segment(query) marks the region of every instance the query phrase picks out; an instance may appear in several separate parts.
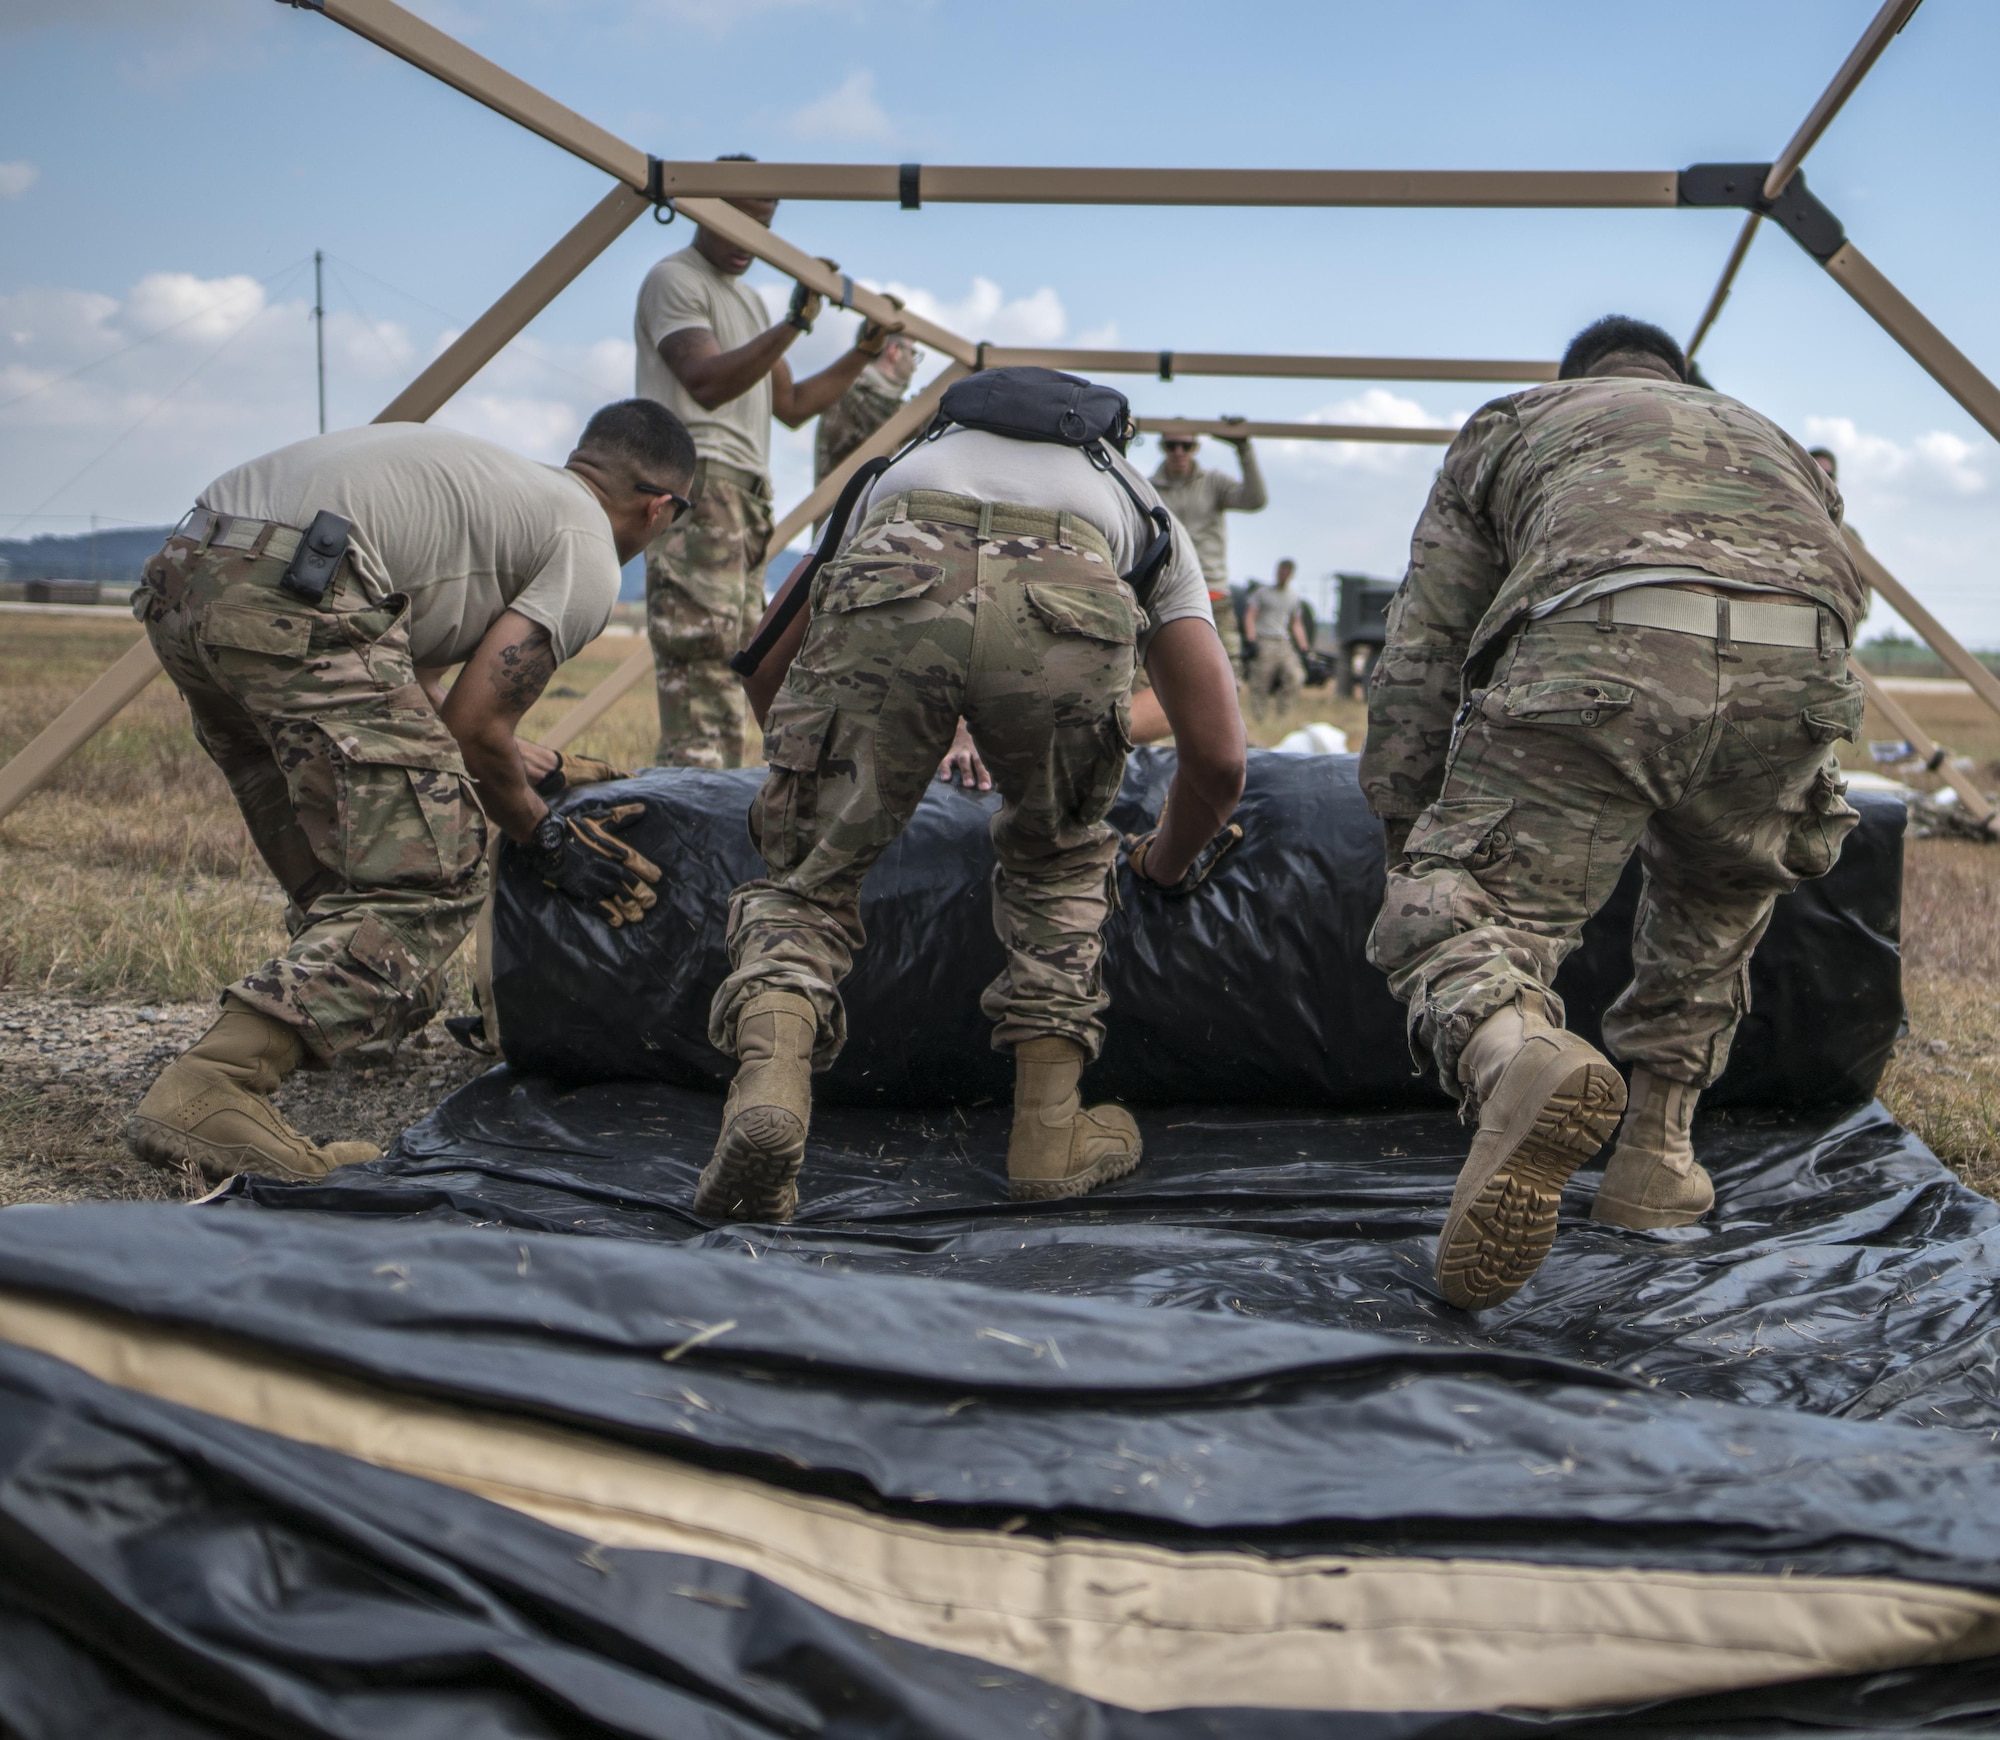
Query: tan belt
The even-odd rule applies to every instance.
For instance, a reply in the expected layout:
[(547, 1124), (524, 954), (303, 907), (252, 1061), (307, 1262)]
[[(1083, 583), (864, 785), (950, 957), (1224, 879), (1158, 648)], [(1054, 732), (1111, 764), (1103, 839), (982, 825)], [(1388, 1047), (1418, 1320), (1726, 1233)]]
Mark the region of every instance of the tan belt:
[(1808, 648), (1846, 645), (1846, 632), (1835, 616), (1814, 605), (1799, 606), (1756, 603), (1722, 594), (1694, 592), (1661, 585), (1625, 588), (1551, 613), (1541, 621), (1548, 623), (1589, 621), (1607, 629), (1618, 626), (1646, 627), (1700, 636), (1717, 642)]
[(772, 499), (772, 487), (767, 477), (760, 473), (710, 458), (698, 458), (693, 498), (699, 500), (707, 481), (713, 479), (727, 483), (744, 492), (767, 502)]
[(300, 529), (265, 520), (218, 514), (198, 506), (184, 518), (173, 535), (190, 539), (206, 547), (218, 547), (290, 562), (304, 533)]

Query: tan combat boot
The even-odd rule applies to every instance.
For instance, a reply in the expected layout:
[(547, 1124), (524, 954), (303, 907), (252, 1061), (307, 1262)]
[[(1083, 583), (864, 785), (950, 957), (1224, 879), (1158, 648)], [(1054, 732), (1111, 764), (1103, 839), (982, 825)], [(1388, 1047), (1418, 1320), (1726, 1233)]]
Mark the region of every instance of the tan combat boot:
[(1492, 1015), (1476, 1030), (1462, 1054), (1458, 1075), (1479, 1108), (1479, 1126), (1458, 1180), (1436, 1252), (1436, 1282), (1448, 1302), (1466, 1310), (1486, 1309), (1510, 1298), (1538, 1269), (1555, 1241), (1560, 1193), (1571, 1172), (1596, 1155), (1612, 1132), (1625, 1103), (1624, 1084), (1614, 1066), (1586, 1041), (1551, 1023), (1541, 999), (1529, 996)]
[(817, 1036), (817, 1017), (810, 999), (793, 992), (766, 992), (751, 999), (739, 1014), (736, 1036), (737, 1073), (727, 1095), (722, 1128), (713, 1157), (700, 1176), (694, 1207), (699, 1214), (718, 1220), (787, 1221), (796, 1210), (798, 1178), (810, 1121), (812, 1056)]
[(1078, 1083), (1085, 1061), (1084, 1048), (1072, 1039), (1053, 1036), (1024, 1041), (1015, 1047), (1015, 1105), (1007, 1159), (1011, 1198), (1018, 1201), (1059, 1199), (1082, 1194), (1134, 1171), (1141, 1158), (1142, 1144), (1135, 1121), (1124, 1108), (1110, 1104), (1083, 1109)]
[(1695, 1160), (1689, 1131), (1700, 1090), (1638, 1066), (1633, 1069), (1628, 1106), (1592, 1210), (1592, 1220), (1637, 1230), (1688, 1225), (1702, 1218), (1714, 1204), (1714, 1189), (1707, 1171)]
[(380, 1150), (366, 1142), (339, 1142), (320, 1147), (293, 1129), (268, 1100), (282, 1079), (300, 1064), (304, 1049), (294, 1029), (226, 997), (221, 1016), (206, 1034), (157, 1078), (127, 1122), (125, 1141), (136, 1157), (158, 1166), (194, 1163), (212, 1183), (242, 1172), (258, 1172), (294, 1181), (316, 1180), (337, 1167), (379, 1158)]

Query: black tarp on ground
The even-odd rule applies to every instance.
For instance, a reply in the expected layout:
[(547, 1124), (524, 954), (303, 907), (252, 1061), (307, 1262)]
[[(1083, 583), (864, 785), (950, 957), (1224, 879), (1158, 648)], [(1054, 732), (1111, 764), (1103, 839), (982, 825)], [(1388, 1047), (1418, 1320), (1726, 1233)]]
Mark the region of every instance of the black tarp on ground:
[[(1197, 902), (1177, 901), (1120, 875), (1122, 905), (1106, 929), (1105, 982), (1117, 1014), (1091, 1087), (1132, 1104), (1272, 1104), (1352, 1107), (1442, 1103), (1436, 1088), (1412, 1074), (1399, 1008), (1362, 952), (1383, 888), (1382, 836), (1357, 787), (1355, 758), (1252, 753), (1240, 818), (1247, 834)], [(762, 872), (743, 820), (761, 773), (654, 770), (588, 795), (642, 799), (649, 811), (626, 835), (667, 870), (660, 908), (641, 926), (614, 930), (566, 902), (550, 901), (514, 856), (502, 856), (495, 916), (495, 992), (509, 1062), (571, 1081), (654, 1079), (690, 1086), (725, 1086), (731, 1065), (706, 1042), (708, 1002), (728, 968), (721, 943), (731, 889)], [(850, 1038), (842, 1058), (820, 1084), (822, 1101), (897, 1106), (967, 1104), (1007, 1098), (1012, 1065), (992, 1051), (977, 997), (1002, 964), (991, 921), (988, 821), (998, 802), (937, 785), (867, 882), (862, 915), (870, 940), (844, 990)], [(1897, 952), (1903, 806), (1878, 796), (1859, 800), (1864, 815), (1833, 874), (1784, 901), (1752, 966), (1753, 1007), (1711, 1104), (1812, 1104), (1869, 1096), (1901, 1020)], [(1630, 975), (1630, 925), (1640, 876), (1636, 862), (1557, 983), (1578, 1030), (1590, 1033)], [(1130, 832), (1153, 825), (1173, 774), (1171, 751), (1135, 755), (1112, 822)]]
[[(1877, 1107), (1712, 1113), (1697, 1134), (1721, 1195), (1708, 1226), (1632, 1235), (1583, 1220), (1595, 1172), (1577, 1179), (1552, 1261), (1508, 1307), (1473, 1319), (1441, 1305), (1428, 1259), (1466, 1136), (1447, 1113), (1216, 1105), (1142, 1110), (1143, 1170), (1081, 1203), (1007, 1204), (1000, 1109), (827, 1107), (817, 1118), (798, 1222), (787, 1228), (707, 1228), (687, 1208), (720, 1117), (715, 1095), (655, 1081), (565, 1087), (499, 1070), (454, 1096), (383, 1161), (307, 1188), (244, 1180), (212, 1206), (71, 1208), (0, 1213), (0, 1292), (67, 1300), (282, 1353), (312, 1368), (567, 1428), (928, 1524), (1246, 1550), (1896, 1578), (2000, 1592), (2000, 1207), (1969, 1192)], [(2000, 1729), (2000, 1664), (1986, 1660), (1583, 1715), (1126, 1711), (837, 1618), (760, 1577), (703, 1559), (594, 1549), (513, 1509), (107, 1385), (44, 1355), (0, 1345), (0, 1725), (24, 1735), (759, 1734), (1339, 1737), (1646, 1731), (1668, 1735)], [(1783, 1080), (1852, 1079), (1880, 1062), (1827, 1044), (1825, 949), (1881, 996), (1881, 954), (1894, 966), (1894, 822), (1871, 808), (1845, 886), (1829, 879), (1759, 1017)], [(663, 1383), (661, 1353), (722, 1321), (729, 1333), (684, 1348)]]

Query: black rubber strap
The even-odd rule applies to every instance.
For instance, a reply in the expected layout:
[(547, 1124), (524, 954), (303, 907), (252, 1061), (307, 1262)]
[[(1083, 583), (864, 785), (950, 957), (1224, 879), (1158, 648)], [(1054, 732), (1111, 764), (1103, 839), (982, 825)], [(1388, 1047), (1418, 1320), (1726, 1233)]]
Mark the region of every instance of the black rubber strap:
[(812, 583), (830, 555), (839, 547), (854, 508), (864, 490), (889, 468), (891, 458), (884, 456), (867, 462), (854, 473), (842, 490), (815, 551), (786, 582), (765, 625), (747, 647), (729, 660), (731, 668), (745, 678), (753, 676), (809, 599)]
[(899, 166), (898, 187), (900, 208), (906, 210), (917, 210), (921, 207), (920, 188), (921, 166), (916, 163), (905, 163)]

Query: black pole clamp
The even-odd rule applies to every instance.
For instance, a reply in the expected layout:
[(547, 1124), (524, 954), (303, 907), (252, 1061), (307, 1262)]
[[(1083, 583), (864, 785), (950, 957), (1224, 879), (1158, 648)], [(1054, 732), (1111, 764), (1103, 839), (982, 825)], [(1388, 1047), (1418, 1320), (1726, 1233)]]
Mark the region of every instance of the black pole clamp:
[(1158, 378), (1163, 382), (1170, 382), (1174, 377), (1173, 364), (1174, 352), (1164, 349), (1158, 353)]
[(915, 163), (905, 163), (899, 166), (898, 187), (900, 209), (906, 210), (919, 210), (921, 205), (920, 188), (921, 165)]
[(988, 347), (988, 341), (979, 341), (976, 346), (975, 357), (973, 365), (973, 372), (982, 372), (987, 368), (986, 355)]
[(1679, 172), (1677, 203), (1684, 207), (1735, 207), (1756, 212), (1782, 227), (1823, 266), (1845, 243), (1842, 222), (1808, 191), (1803, 171), (1796, 172), (1775, 199), (1764, 199), (1762, 188), (1772, 166), (1768, 163), (1715, 163), (1694, 165)]
[(655, 222), (663, 226), (673, 223), (678, 213), (664, 189), (664, 161), (649, 154), (645, 195), (653, 205), (653, 217)]

